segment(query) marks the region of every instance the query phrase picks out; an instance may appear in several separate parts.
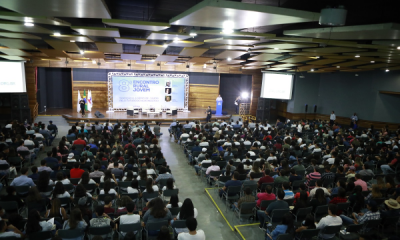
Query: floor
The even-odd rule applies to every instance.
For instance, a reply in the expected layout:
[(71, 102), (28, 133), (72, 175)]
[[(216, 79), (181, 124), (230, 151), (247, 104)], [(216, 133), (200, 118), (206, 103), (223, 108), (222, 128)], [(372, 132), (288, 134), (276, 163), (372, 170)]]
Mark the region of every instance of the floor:
[[(198, 209), (199, 213), (197, 218), (198, 222), (198, 229), (202, 229), (205, 231), (207, 239), (212, 239), (233, 240), (242, 239), (237, 232), (232, 231), (222, 216), (205, 190), (208, 186), (196, 176), (193, 167), (187, 164), (187, 159), (184, 154), (182, 149), (178, 144), (174, 142), (174, 139), (169, 137), (167, 126), (160, 129), (164, 135), (160, 139), (160, 146), (176, 180), (176, 184), (179, 189), (179, 197), (181, 202), (183, 202), (185, 198), (191, 198), (195, 207)], [(59, 132), (59, 136), (53, 141), (53, 146), (57, 146), (60, 138), (65, 135), (69, 128), (67, 121), (59, 116), (40, 116), (34, 121), (36, 122), (40, 121), (47, 123), (51, 120), (58, 126)], [(251, 228), (241, 227), (240, 230), (249, 237), (244, 236), (248, 240), (262, 239), (264, 238), (254, 237)], [(35, 163), (38, 167), (40, 164), (39, 160), (45, 158), (45, 151), (41, 151)], [(217, 201), (219, 208), (225, 210), (224, 206), (221, 200), (217, 199)], [(217, 198), (215, 192), (212, 188), (209, 192), (212, 192), (213, 198)], [(228, 215), (227, 219), (232, 220), (232, 215)], [(50, 147), (46, 147), (46, 152), (52, 148)], [(240, 224), (236, 220), (235, 225)], [(262, 232), (257, 228), (257, 232)], [(227, 213), (223, 212), (224, 216)], [(232, 214), (230, 211), (228, 214)]]

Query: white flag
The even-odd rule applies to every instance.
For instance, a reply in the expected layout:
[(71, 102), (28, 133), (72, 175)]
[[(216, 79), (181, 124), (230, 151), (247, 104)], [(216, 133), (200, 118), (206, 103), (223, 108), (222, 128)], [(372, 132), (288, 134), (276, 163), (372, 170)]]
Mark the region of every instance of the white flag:
[(79, 103), (81, 99), (80, 91), (78, 89), (78, 95), (77, 108), (77, 112), (80, 112), (80, 104)]
[(91, 111), (93, 105), (92, 101), (92, 97), (91, 92), (89, 89), (88, 92), (87, 103), (88, 111)]

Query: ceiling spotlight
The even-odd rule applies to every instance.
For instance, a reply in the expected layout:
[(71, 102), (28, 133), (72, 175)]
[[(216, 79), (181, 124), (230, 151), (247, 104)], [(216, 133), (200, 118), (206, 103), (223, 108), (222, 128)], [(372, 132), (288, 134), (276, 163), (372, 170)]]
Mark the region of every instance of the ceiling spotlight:
[(223, 31), (221, 31), (225, 34), (229, 34), (233, 33), (233, 28), (234, 28), (233, 24), (234, 25), (232, 21), (224, 21), (223, 26)]
[(335, 66), (338, 68), (340, 68), (340, 66)]
[(193, 37), (197, 36), (197, 33), (193, 32), (192, 31), (189, 35)]
[(165, 35), (164, 40), (168, 40), (168, 37), (166, 36)]
[(398, 46), (397, 49), (400, 50), (400, 46)]
[(173, 40), (173, 42), (179, 42), (181, 40), (179, 38), (175, 37)]
[(149, 61), (154, 62), (155, 62), (155, 59), (153, 59)]
[(168, 44), (163, 44), (163, 47), (166, 48), (168, 47)]
[(96, 61), (94, 60), (91, 61), (93, 62), (91, 63), (96, 64)]
[(356, 74), (354, 75), (357, 77), (360, 75)]
[(318, 59), (321, 57), (319, 56), (314, 57)]
[(370, 61), (370, 63), (375, 63), (375, 61)]
[(75, 42), (75, 40), (70, 40), (70, 42)]
[(356, 58), (359, 58), (361, 56), (359, 55), (355, 55)]
[(203, 68), (206, 68), (208, 66), (205, 64), (204, 63)]
[(385, 72), (389, 72), (391, 70), (387, 69), (386, 68)]
[(84, 51), (82, 50), (80, 50), (80, 54), (84, 54)]
[(56, 32), (55, 31), (54, 36), (60, 36), (62, 35), (58, 32)]
[(233, 59), (229, 57), (228, 56), (227, 61), (231, 61)]
[(25, 22), (24, 25), (26, 26), (30, 26), (28, 27), (34, 26), (34, 23), (30, 22)]
[(274, 50), (279, 50), (279, 48), (274, 48)]
[(311, 69), (311, 72), (315, 71), (313, 70), (315, 69)]

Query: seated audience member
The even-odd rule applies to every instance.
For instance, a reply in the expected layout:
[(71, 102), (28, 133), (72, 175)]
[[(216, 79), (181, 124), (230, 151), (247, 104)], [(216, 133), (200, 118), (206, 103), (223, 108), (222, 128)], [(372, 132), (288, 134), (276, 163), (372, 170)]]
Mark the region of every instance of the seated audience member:
[(278, 198), (276, 202), (270, 203), (265, 211), (259, 210), (257, 211), (257, 215), (260, 220), (260, 226), (259, 224), (260, 229), (264, 229), (264, 224), (265, 222), (270, 220), (270, 216), (272, 215), (272, 211), (275, 209), (289, 209), (288, 203), (283, 200), (285, 196), (285, 194), (283, 190), (281, 189), (279, 189), (277, 194), (278, 196)]
[[(335, 226), (342, 225), (343, 221), (342, 220), (339, 216), (336, 215), (337, 209), (337, 205), (333, 204), (329, 204), (328, 209), (328, 214), (327, 216), (322, 218), (317, 224), (316, 222), (316, 229), (322, 229), (327, 226)], [(336, 235), (334, 234), (321, 234), (320, 232), (319, 236), (320, 238), (325, 239), (330, 239), (334, 237)]]
[(240, 178), (239, 177), (239, 173), (238, 172), (234, 172), (234, 173), (231, 180), (230, 180), (226, 182), (224, 187), (223, 188), (219, 190), (219, 196), (222, 197), (225, 192), (226, 194), (227, 189), (231, 186), (241, 186), (242, 184), (242, 182), (236, 179)]
[(361, 179), (361, 175), (359, 174), (355, 174), (355, 180), (354, 182), (355, 186), (360, 186), (362, 187), (362, 191), (368, 191), (368, 187), (366, 182)]
[[(255, 198), (252, 194), (252, 190), (248, 187), (244, 189), (244, 193), (245, 195), (239, 199), (239, 201), (234, 203), (232, 206), (233, 208), (240, 209), (242, 203), (247, 202), (255, 202)], [(242, 210), (241, 213), (246, 214), (250, 213), (252, 212), (251, 208), (249, 212), (248, 210), (247, 212)]]
[(327, 205), (327, 200), (325, 196), (324, 192), (321, 188), (317, 188), (319, 189), (316, 189), (315, 193), (311, 200), (310, 204), (313, 208), (313, 212), (315, 212), (316, 208), (319, 206)]
[[(92, 218), (90, 221), (90, 226), (93, 227), (101, 227), (110, 226), (113, 230), (115, 226), (115, 225), (114, 221), (111, 219), (112, 218), (105, 213), (104, 212), (104, 206), (102, 205), (100, 205), (96, 207), (95, 214), (96, 217)], [(105, 239), (107, 238), (107, 235), (102, 235), (102, 238)]]
[(281, 224), (278, 224), (272, 232), (268, 229), (266, 235), (268, 240), (276, 240), (280, 234), (290, 234), (293, 236), (295, 232), (294, 227), (294, 223), (293, 216), (289, 213), (287, 213), (283, 216)]
[(300, 208), (305, 208), (310, 206), (310, 202), (308, 200), (308, 196), (306, 191), (300, 191), (299, 194), (300, 195), (298, 199), (297, 198), (295, 205), (294, 203), (294, 207), (292, 211), (293, 215), (294, 213), (295, 215)]
[(313, 214), (312, 215), (311, 213), (307, 215), (305, 219), (301, 224), (301, 226), (296, 229), (296, 233), (298, 233), (304, 230), (309, 229), (315, 229), (316, 227)]
[(83, 236), (75, 240), (83, 240), (84, 238), (84, 233), (87, 226), (87, 224), (83, 218), (82, 215), (80, 208), (75, 208), (71, 211), (70, 218), (66, 221), (64, 221), (63, 228), (63, 229), (67, 230), (69, 229), (73, 230), (77, 230), (81, 232)]
[(262, 176), (258, 182), (258, 188), (260, 189), (263, 183), (270, 183), (274, 182), (274, 180), (270, 175), (269, 177), (270, 171), (270, 169), (265, 169), (264, 173), (264, 177), (263, 178)]
[(282, 184), (282, 188), (284, 191), (285, 195), (284, 199), (293, 199), (294, 197), (294, 193), (290, 190), (290, 186), (289, 182), (285, 182)]
[(302, 176), (298, 176), (296, 173), (296, 170), (292, 168), (290, 172), (290, 174), (289, 181), (292, 185), (294, 181), (302, 180), (303, 178)]
[(314, 187), (315, 186), (310, 186), (310, 182), (312, 181), (316, 181), (321, 178), (321, 174), (319, 173), (317, 168), (314, 167), (312, 172), (306, 176), (307, 182), (306, 184), (309, 189), (313, 189)]
[(26, 167), (24, 167), (20, 169), (21, 175), (18, 177), (14, 178), (10, 185), (13, 186), (35, 186), (35, 184), (31, 178), (28, 178), (28, 168)]
[(70, 178), (73, 178), (77, 179), (81, 178), (83, 173), (84, 173), (84, 170), (82, 169), (80, 169), (80, 164), (77, 162), (74, 163), (74, 169), (73, 167), (70, 171)]
[[(148, 210), (146, 212), (143, 217), (143, 226), (146, 226), (147, 223), (150, 222), (167, 220), (169, 224), (172, 219), (172, 216), (170, 211), (166, 207), (162, 199), (158, 197), (153, 199), (147, 203)], [(149, 236), (155, 236), (159, 233), (155, 230), (148, 232)]]
[(0, 220), (0, 238), (12, 237), (19, 238), (24, 238), (25, 236), (20, 230), (12, 225), (7, 225), (6, 221), (4, 220)]
[[(126, 208), (127, 212), (125, 215), (121, 215), (119, 221), (119, 225), (132, 224), (140, 222), (140, 215), (136, 214), (133, 213), (135, 208), (135, 204), (132, 202), (131, 202), (126, 205)], [(126, 232), (121, 232), (121, 233), (124, 237), (126, 234)], [(137, 234), (137, 232), (134, 233)]]
[(378, 209), (378, 205), (374, 200), (370, 200), (366, 203), (368, 211), (365, 213), (359, 213), (353, 212), (352, 214), (352, 218), (346, 216), (342, 214), (340, 216), (344, 223), (348, 225), (351, 224), (362, 224), (369, 220), (376, 220), (380, 219), (380, 213)]
[[(186, 198), (183, 203), (181, 207), (180, 211), (174, 220), (185, 220), (189, 218), (197, 218), (198, 212), (198, 211), (194, 206), (190, 198)], [(184, 232), (188, 232), (188, 229), (186, 228), (175, 228), (175, 231), (178, 233)]]
[(38, 170), (37, 166), (32, 166), (31, 168), (32, 174), (28, 176), (30, 178), (34, 181), (36, 181), (38, 178), (39, 177)]
[(203, 230), (197, 230), (197, 220), (193, 217), (186, 219), (186, 226), (189, 232), (188, 233), (184, 232), (180, 233), (178, 236), (178, 240), (184, 240), (193, 239), (200, 240), (204, 240), (206, 239), (205, 234)]
[[(257, 207), (260, 207), (262, 201), (266, 201), (275, 200), (276, 198), (275, 194), (273, 193), (272, 192), (272, 186), (270, 185), (265, 186), (267, 187), (262, 187), (261, 190), (261, 192), (257, 194), (257, 199), (258, 197), (257, 203)], [(260, 210), (265, 210), (265, 208), (261, 208)]]
[(322, 187), (323, 182), (322, 179), (320, 179), (316, 181), (315, 188), (310, 191), (310, 195), (312, 198), (315, 194), (317, 189), (322, 189), (324, 191), (325, 195), (326, 196), (330, 196), (330, 192), (326, 188)]

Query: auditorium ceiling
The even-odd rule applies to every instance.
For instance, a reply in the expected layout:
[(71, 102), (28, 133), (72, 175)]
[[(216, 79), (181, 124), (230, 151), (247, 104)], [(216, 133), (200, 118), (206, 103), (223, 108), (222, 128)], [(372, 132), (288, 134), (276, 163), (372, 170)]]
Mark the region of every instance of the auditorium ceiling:
[[(398, 1), (324, 0), (239, 0), (232, 1), (216, 0), (68, 0), (61, 1), (46, 0), (2, 0), (0, 4), (0, 60), (91, 61), (121, 62), (129, 60), (131, 64), (156, 64), (175, 65), (184, 64), (188, 67), (202, 65), (206, 68), (231, 67), (247, 69), (263, 69), (280, 72), (306, 72), (325, 73), (342, 71), (349, 72), (376, 70), (386, 71), (400, 70), (400, 14), (398, 14)], [(336, 7), (342, 5), (348, 10), (345, 27), (329, 27), (319, 25), (320, 10), (328, 6)]]

